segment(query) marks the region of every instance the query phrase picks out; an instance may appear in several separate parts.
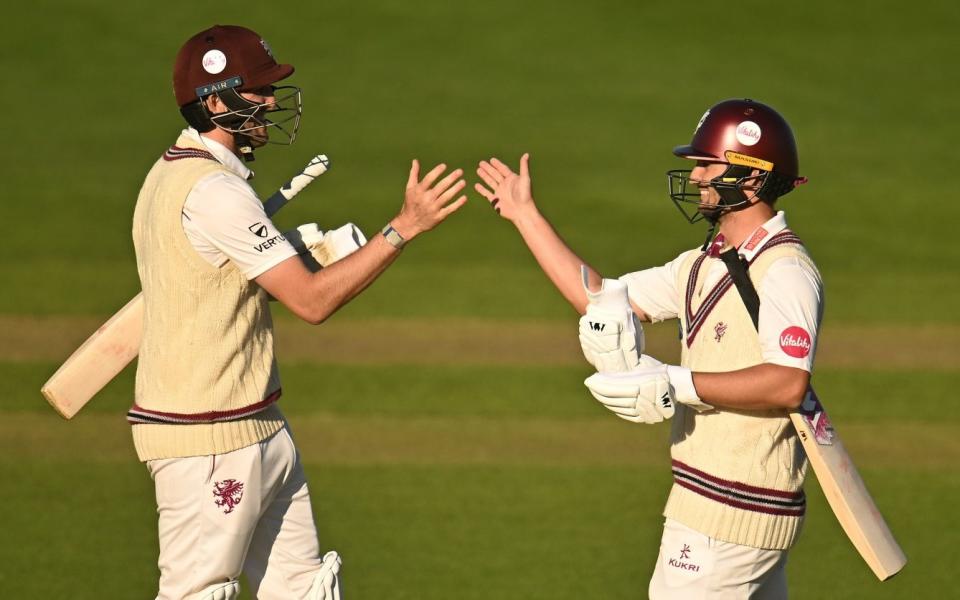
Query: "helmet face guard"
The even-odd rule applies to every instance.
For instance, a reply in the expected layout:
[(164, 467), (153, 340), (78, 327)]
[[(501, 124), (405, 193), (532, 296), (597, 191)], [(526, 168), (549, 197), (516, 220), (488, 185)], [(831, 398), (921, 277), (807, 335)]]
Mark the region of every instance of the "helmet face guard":
[[(675, 169), (667, 172), (669, 194), (671, 199), (687, 220), (692, 224), (704, 219), (713, 224), (724, 214), (745, 208), (751, 204), (754, 197), (758, 197), (770, 173), (753, 174), (753, 170), (743, 166), (731, 165), (724, 173), (712, 179), (708, 182), (690, 179), (691, 169)], [(706, 184), (720, 195), (718, 203), (703, 203), (701, 190)]]
[(274, 101), (265, 103), (256, 103), (244, 97), (233, 88), (219, 93), (220, 98), (228, 108), (227, 112), (208, 115), (209, 120), (217, 127), (235, 135), (241, 151), (245, 154), (268, 143), (290, 145), (295, 141), (299, 127), (302, 111), (302, 92), (297, 86), (280, 86), (273, 88)]

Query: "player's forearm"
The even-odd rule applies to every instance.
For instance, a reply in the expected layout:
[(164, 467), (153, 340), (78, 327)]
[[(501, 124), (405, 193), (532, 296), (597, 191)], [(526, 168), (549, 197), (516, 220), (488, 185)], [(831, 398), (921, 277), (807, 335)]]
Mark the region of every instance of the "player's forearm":
[(719, 373), (694, 372), (693, 379), (697, 394), (705, 402), (716, 407), (744, 410), (792, 409), (799, 406), (809, 385), (810, 374), (806, 370), (766, 363), (735, 371)]
[[(564, 297), (580, 314), (584, 314), (588, 300), (581, 281), (580, 267), (587, 264), (565, 243), (546, 218), (536, 210), (531, 210), (528, 214), (515, 220), (514, 223), (526, 244), (547, 276)], [(593, 268), (588, 265), (591, 289), (600, 286), (601, 277)]]
[(313, 274), (309, 282), (310, 289), (303, 295), (304, 301), (302, 307), (293, 309), (296, 314), (312, 324), (320, 324), (349, 302), (376, 280), (400, 254), (400, 250), (389, 244), (384, 236), (378, 234), (360, 249), (346, 257)]

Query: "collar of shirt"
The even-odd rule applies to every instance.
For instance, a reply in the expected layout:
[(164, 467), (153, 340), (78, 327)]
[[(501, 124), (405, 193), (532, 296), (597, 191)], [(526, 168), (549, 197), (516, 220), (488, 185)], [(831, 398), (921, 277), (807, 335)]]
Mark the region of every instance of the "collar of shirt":
[[(741, 245), (739, 249), (739, 254), (750, 261), (769, 239), (787, 227), (784, 211), (778, 211), (776, 215), (752, 232)], [(708, 256), (712, 258), (719, 258), (721, 252), (727, 249), (728, 245), (722, 232), (714, 238), (706, 251)]]
[(254, 178), (254, 173), (232, 152), (228, 148), (216, 141), (200, 135), (198, 131), (191, 127), (188, 127), (181, 133), (198, 143), (202, 144), (215, 158), (229, 170), (244, 180), (248, 180)]
[(752, 232), (741, 245), (738, 253), (750, 262), (754, 257), (767, 242), (772, 237), (787, 228), (787, 225), (784, 212), (779, 210), (776, 215)]

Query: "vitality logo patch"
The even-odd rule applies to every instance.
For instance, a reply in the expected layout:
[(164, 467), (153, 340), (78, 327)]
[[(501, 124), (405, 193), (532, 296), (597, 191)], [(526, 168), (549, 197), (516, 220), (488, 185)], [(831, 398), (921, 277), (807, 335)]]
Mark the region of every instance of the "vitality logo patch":
[(805, 329), (796, 326), (792, 326), (787, 328), (781, 333), (779, 338), (780, 346), (783, 352), (788, 355), (795, 358), (804, 358), (810, 353), (812, 345), (810, 334)]

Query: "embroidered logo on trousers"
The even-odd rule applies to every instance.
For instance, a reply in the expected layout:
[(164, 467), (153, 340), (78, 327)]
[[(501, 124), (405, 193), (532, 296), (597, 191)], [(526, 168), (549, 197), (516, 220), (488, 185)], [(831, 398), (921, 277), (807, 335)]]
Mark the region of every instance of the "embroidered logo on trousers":
[(224, 514), (230, 514), (242, 499), (244, 484), (233, 479), (227, 479), (219, 482), (214, 482), (214, 488), (213, 492), (216, 506), (224, 508)]

